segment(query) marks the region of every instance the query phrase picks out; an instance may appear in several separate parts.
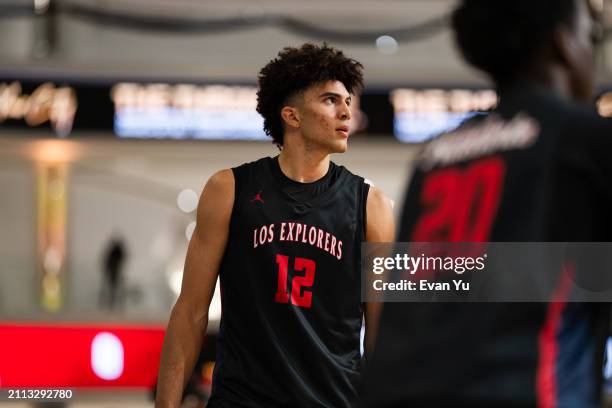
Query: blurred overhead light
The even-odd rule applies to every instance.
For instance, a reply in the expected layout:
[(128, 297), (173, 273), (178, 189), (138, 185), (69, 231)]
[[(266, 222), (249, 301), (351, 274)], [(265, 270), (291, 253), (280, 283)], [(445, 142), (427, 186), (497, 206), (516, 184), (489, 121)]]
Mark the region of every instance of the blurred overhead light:
[(43, 260), (43, 265), (45, 272), (51, 275), (58, 275), (61, 269), (62, 263), (62, 257), (59, 251), (53, 248), (49, 248), (45, 253)]
[(190, 189), (183, 189), (178, 195), (177, 200), (177, 204), (180, 210), (186, 213), (190, 213), (194, 211), (197, 207), (198, 201), (198, 197), (197, 193)]
[(91, 346), (91, 366), (94, 373), (100, 378), (106, 380), (116, 380), (123, 374), (124, 368), (124, 348), (122, 343), (118, 337), (111, 333), (107, 332), (101, 332), (94, 337)]
[(376, 38), (376, 46), (379, 51), (384, 55), (391, 55), (396, 53), (398, 49), (398, 43), (393, 37), (386, 35)]
[(596, 106), (597, 104), (597, 109), (600, 115), (606, 117), (612, 117), (612, 92), (608, 92), (601, 95), (597, 101)]
[(66, 163), (70, 162), (77, 158), (80, 150), (78, 145), (73, 142), (62, 140), (44, 140), (33, 142), (31, 145), (30, 156), (36, 161), (49, 164)]
[(34, 0), (34, 5), (35, 11), (38, 15), (39, 14), (45, 13), (48, 9), (49, 5), (49, 0)]

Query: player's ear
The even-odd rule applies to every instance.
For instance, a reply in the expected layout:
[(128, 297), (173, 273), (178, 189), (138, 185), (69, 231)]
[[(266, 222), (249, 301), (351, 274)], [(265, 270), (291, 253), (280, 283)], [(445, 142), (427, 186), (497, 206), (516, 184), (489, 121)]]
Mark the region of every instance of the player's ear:
[(285, 125), (291, 127), (295, 128), (299, 128), (300, 124), (300, 116), (298, 111), (296, 107), (289, 106), (285, 105), (281, 110), (281, 116)]
[(557, 24), (553, 32), (552, 41), (553, 39), (553, 45), (556, 52), (563, 65), (571, 67), (574, 65), (577, 57), (577, 44), (572, 29), (565, 24)]

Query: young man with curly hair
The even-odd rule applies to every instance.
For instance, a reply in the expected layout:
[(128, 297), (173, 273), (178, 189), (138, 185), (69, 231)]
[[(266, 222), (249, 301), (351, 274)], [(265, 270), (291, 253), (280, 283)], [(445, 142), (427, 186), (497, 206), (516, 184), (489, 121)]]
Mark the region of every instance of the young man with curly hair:
[[(368, 329), (373, 325), (371, 313), (360, 301), (360, 245), (363, 240), (379, 242), (392, 241), (394, 234), (393, 219), (388, 199), (378, 190), (365, 184), (363, 179), (330, 161), (330, 154), (346, 152), (350, 129), (352, 95), (362, 88), (362, 65), (333, 47), (306, 44), (299, 48), (285, 48), (260, 71), (257, 111), (264, 117), (264, 130), (281, 149), (280, 154), (216, 173), (205, 186), (198, 207), (197, 226), (189, 245), (181, 293), (172, 312), (163, 349), (156, 407), (178, 407), (184, 385), (191, 374), (207, 325), (207, 313), (217, 277), (222, 281), (222, 307), (218, 351), (209, 407), (348, 407), (354, 405), (361, 364), (360, 333), (364, 312)], [(366, 343), (371, 332), (366, 329)]]

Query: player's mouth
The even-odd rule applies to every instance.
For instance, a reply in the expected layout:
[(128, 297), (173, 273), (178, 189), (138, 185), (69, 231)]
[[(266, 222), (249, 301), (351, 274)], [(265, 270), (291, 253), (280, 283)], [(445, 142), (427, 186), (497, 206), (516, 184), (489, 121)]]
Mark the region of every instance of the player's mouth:
[(349, 127), (347, 126), (341, 126), (337, 128), (336, 127), (336, 132), (337, 132), (343, 136), (344, 138), (348, 138), (349, 136)]

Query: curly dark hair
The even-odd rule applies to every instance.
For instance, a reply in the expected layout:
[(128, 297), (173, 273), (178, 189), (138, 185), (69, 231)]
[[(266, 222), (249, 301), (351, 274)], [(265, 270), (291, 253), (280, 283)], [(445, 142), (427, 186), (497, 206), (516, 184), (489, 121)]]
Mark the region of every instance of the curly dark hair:
[(264, 119), (264, 130), (280, 148), (283, 144), (284, 129), (280, 111), (291, 97), (304, 91), (309, 87), (329, 81), (339, 81), (343, 83), (349, 93), (353, 94), (363, 89), (363, 67), (361, 63), (345, 56), (343, 52), (325, 44), (321, 46), (307, 43), (298, 48), (287, 47), (278, 53), (278, 56), (261, 69), (258, 78), (259, 88), (257, 94), (257, 111)]
[(573, 29), (577, 13), (577, 0), (503, 0), (499, 1), (483, 0), (462, 0), (451, 16), (457, 44), (467, 62), (490, 75), (498, 85), (504, 85), (512, 81), (535, 61), (539, 51), (551, 42), (554, 27), (561, 23)]

